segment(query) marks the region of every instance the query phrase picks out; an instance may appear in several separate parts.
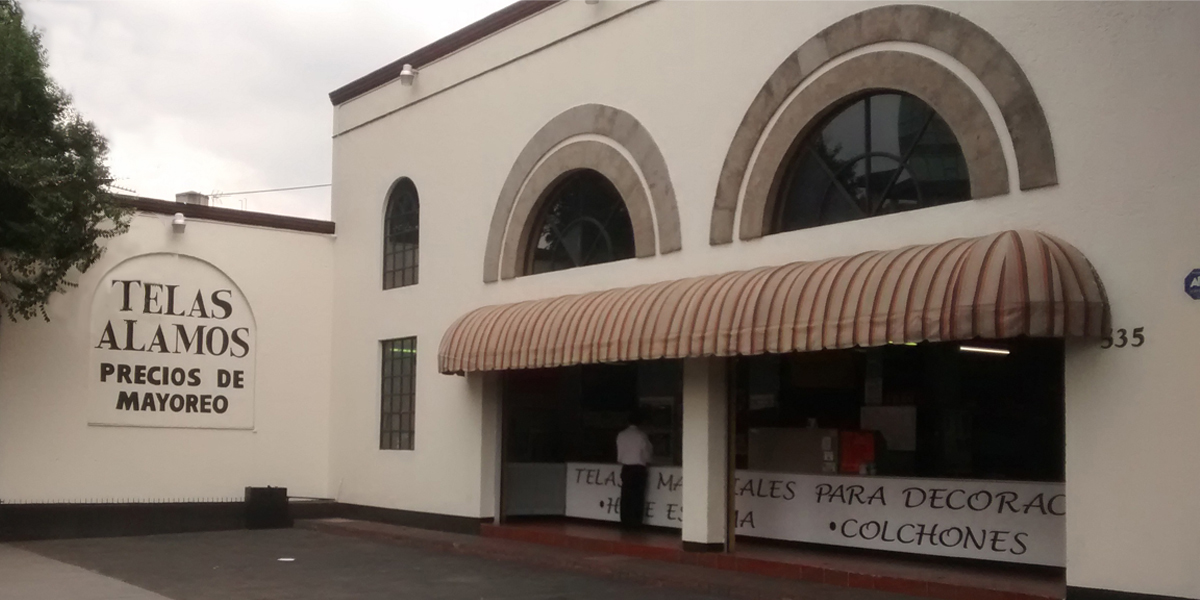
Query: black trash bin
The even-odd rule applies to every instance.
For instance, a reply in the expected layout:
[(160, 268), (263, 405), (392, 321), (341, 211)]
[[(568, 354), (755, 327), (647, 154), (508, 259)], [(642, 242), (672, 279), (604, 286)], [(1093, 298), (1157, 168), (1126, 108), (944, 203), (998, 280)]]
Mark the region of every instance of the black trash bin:
[(288, 501), (287, 488), (277, 487), (245, 487), (245, 522), (248, 529), (288, 528), (293, 526), (293, 521), (290, 514)]

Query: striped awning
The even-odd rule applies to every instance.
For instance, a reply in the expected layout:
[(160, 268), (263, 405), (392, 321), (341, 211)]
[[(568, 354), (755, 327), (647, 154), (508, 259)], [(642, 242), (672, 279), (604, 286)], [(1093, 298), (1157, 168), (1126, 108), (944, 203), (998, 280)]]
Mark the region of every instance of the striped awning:
[(1033, 231), (1009, 231), (992, 235), (811, 262), (806, 262), (475, 309), (457, 320), (444, 335), (439, 350), (439, 370), (446, 374), (686, 357), (748, 355), (884, 345), (890, 343), (1031, 337), (1100, 337), (1108, 328), (1109, 308), (1101, 281), (1081, 251), (1054, 237)]

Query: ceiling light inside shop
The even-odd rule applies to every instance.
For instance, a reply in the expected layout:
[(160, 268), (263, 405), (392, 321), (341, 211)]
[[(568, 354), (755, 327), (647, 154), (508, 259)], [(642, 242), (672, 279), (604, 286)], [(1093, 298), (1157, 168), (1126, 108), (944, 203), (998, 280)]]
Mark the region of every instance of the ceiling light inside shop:
[(959, 347), (961, 351), (979, 353), (999, 355), (1009, 355), (1011, 350), (1005, 349), (963, 345)]

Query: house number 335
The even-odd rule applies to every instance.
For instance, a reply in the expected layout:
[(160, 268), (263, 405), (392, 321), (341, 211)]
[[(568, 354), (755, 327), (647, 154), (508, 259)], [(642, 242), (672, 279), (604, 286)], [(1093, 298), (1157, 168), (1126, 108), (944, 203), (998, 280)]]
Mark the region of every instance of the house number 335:
[(1143, 334), (1144, 327), (1138, 327), (1129, 332), (1125, 329), (1117, 329), (1113, 331), (1111, 335), (1104, 338), (1101, 344), (1101, 348), (1106, 349), (1110, 348), (1141, 347), (1145, 342), (1145, 338)]

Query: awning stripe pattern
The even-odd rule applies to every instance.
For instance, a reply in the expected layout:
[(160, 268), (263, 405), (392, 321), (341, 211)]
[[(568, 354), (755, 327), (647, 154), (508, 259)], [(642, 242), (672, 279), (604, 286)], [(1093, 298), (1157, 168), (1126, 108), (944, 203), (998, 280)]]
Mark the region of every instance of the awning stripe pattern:
[(477, 309), (461, 317), (446, 331), (439, 349), (439, 370), (444, 373), (537, 368), (638, 360), (792, 352), (912, 342), (1031, 337), (1099, 337), (1109, 329), (1109, 309), (1102, 282), (1080, 250), (1052, 236), (1034, 231), (1008, 231), (987, 236), (809, 262), (805, 262)]

